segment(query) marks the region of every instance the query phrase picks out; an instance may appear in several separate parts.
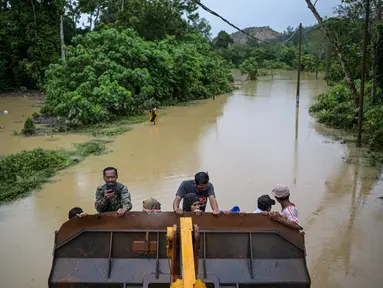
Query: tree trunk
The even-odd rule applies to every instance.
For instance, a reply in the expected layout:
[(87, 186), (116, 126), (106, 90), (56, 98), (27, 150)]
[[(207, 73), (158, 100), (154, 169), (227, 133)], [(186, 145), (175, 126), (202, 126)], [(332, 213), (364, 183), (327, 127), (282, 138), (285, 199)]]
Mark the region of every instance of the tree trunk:
[(100, 9), (100, 7), (98, 4), (97, 9), (97, 10), (94, 22), (94, 26), (95, 28), (98, 21)]
[(309, 9), (310, 9), (317, 20), (319, 24), (323, 29), (323, 33), (328, 39), (334, 48), (335, 51), (339, 58), (340, 63), (343, 71), (345, 75), (348, 85), (353, 95), (355, 104), (358, 106), (359, 102), (359, 97), (357, 89), (355, 85), (354, 80), (349, 70), (342, 50), (341, 45), (338, 41), (338, 38), (336, 34), (331, 32), (328, 28), (324, 23), (322, 18), (319, 14), (314, 6), (311, 2), (310, 0), (305, 0), (307, 4)]
[(61, 57), (64, 62), (65, 60), (65, 47), (64, 34), (63, 19), (63, 15), (60, 15), (60, 34), (61, 50)]
[(318, 80), (318, 76), (319, 62), (319, 54), (318, 56), (319, 51), (316, 55), (316, 80)]
[(326, 63), (325, 74), (325, 78), (328, 85), (328, 78), (329, 74), (330, 62), (329, 57), (328, 46), (326, 49)]
[(37, 22), (36, 15), (35, 6), (33, 0), (31, 0), (31, 3), (33, 12), (35, 28), (34, 31), (36, 39), (37, 37)]
[(89, 16), (89, 26), (90, 24), (89, 28), (90, 26), (90, 31), (92, 31), (92, 27), (93, 13), (90, 13)]
[(121, 11), (125, 10), (124, 9), (124, 2), (126, 1), (122, 0), (121, 7)]
[(377, 81), (378, 67), (379, 65), (378, 60), (379, 62), (378, 52), (379, 50), (378, 43), (380, 43), (380, 34), (377, 30), (374, 24), (377, 24), (381, 20), (382, 6), (381, 0), (376, 0), (375, 3), (375, 14), (373, 18), (372, 31), (372, 54), (371, 52), (372, 60), (372, 83), (371, 100), (373, 104), (376, 104), (378, 99), (377, 98)]
[(372, 83), (371, 100), (373, 104), (376, 104), (377, 102), (377, 79), (378, 65), (377, 61), (378, 57), (377, 53), (378, 49), (377, 45), (378, 41), (377, 37), (378, 38), (379, 37), (378, 33), (374, 33), (377, 31), (373, 31), (372, 42)]

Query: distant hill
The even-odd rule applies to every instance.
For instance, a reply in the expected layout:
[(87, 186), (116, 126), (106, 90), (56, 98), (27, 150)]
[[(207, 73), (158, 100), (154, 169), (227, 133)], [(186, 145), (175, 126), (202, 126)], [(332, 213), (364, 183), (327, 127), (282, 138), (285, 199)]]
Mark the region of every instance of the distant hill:
[[(275, 31), (266, 25), (265, 27), (250, 27), (243, 29), (243, 30), (251, 35), (255, 36), (257, 38), (262, 40), (273, 39), (277, 38), (281, 36), (281, 33)], [(230, 35), (234, 41), (234, 43), (247, 44), (248, 41), (250, 37), (243, 33), (239, 31), (236, 32)]]

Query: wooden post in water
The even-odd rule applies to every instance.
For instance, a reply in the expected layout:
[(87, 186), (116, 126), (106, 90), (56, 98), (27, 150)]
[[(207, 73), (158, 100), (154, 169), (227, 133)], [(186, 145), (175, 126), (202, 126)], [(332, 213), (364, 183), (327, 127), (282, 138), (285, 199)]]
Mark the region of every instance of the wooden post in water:
[(301, 62), (301, 53), (302, 33), (302, 23), (300, 23), (299, 30), (299, 38), (298, 61), (298, 67), (297, 82), (296, 101), (296, 114), (295, 133), (295, 138), (297, 141), (298, 137), (298, 130), (299, 110), (299, 106), (300, 86), (300, 82)]
[(326, 47), (326, 59), (325, 78), (327, 85), (329, 81), (328, 82), (329, 68), (329, 56), (328, 47)]
[(217, 59), (215, 56), (215, 60), (214, 73), (214, 87), (213, 96), (213, 100), (217, 99), (216, 98), (216, 73)]
[(318, 53), (320, 52), (317, 52), (316, 59), (316, 80), (318, 80), (318, 76), (319, 64), (319, 57)]
[(368, 39), (368, 28), (369, 22), (370, 4), (370, 0), (365, 0), (365, 10), (366, 8), (364, 31), (364, 37), (363, 50), (362, 61), (361, 82), (360, 90), (359, 105), (358, 129), (357, 140), (357, 146), (361, 148), (362, 140), (362, 128), (363, 120), (364, 98), (364, 93), (366, 65), (366, 50)]

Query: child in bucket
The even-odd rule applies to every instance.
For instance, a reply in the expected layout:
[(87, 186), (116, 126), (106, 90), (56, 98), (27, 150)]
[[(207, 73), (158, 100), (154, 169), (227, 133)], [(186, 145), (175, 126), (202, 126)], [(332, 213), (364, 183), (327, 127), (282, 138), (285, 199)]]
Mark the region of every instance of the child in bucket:
[[(270, 212), (273, 205), (275, 205), (276, 202), (272, 199), (271, 199), (269, 195), (263, 195), (259, 197), (257, 201), (258, 203), (258, 208), (252, 213), (259, 214), (257, 213), (261, 213), (264, 215), (268, 215), (268, 212)], [(246, 212), (239, 210), (241, 209), (237, 206), (235, 206), (229, 211), (223, 211), (224, 214), (227, 215), (235, 213), (240, 213), (238, 214), (242, 215), (246, 214)]]
[(147, 214), (153, 213), (157, 214), (161, 212), (161, 203), (157, 200), (153, 198), (150, 198), (143, 201), (143, 211), (149, 213)]
[(75, 207), (73, 208), (69, 211), (68, 216), (69, 220), (77, 216), (80, 218), (86, 217), (87, 215), (87, 213), (84, 213), (82, 209), (79, 207)]
[(257, 206), (258, 208), (252, 213), (255, 213), (270, 212), (272, 207), (272, 206), (276, 204), (275, 200), (271, 199), (269, 195), (263, 195), (259, 197), (257, 201)]
[(183, 211), (196, 213), (196, 215), (200, 215), (202, 212), (200, 209), (200, 202), (199, 197), (197, 194), (193, 193), (188, 193), (190, 194), (186, 194), (183, 199)]

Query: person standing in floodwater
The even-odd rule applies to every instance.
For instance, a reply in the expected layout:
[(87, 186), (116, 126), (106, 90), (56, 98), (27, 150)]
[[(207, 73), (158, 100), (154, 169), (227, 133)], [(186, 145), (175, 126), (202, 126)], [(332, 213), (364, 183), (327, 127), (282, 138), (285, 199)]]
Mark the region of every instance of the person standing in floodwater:
[(192, 193), (196, 194), (199, 198), (200, 206), (201, 211), (205, 212), (206, 206), (208, 199), (214, 215), (220, 214), (220, 210), (219, 210), (215, 195), (213, 184), (209, 182), (209, 175), (205, 172), (200, 172), (195, 175), (194, 180), (187, 180), (183, 181), (179, 187), (173, 202), (173, 210), (178, 214), (182, 214), (182, 209), (178, 208), (181, 201), (187, 194)]
[(157, 111), (156, 112), (157, 108), (155, 107), (151, 109), (150, 109), (148, 113), (150, 122), (151, 122), (155, 125), (158, 118)]

